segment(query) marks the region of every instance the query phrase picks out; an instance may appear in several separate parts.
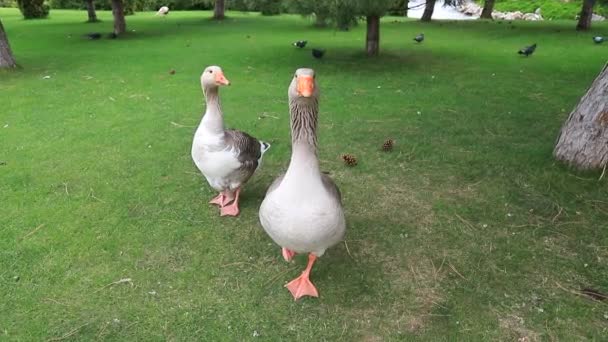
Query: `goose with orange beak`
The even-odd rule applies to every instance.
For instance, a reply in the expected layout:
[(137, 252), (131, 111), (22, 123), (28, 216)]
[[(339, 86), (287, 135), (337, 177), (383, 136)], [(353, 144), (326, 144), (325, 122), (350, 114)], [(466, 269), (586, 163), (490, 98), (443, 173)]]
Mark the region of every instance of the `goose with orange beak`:
[(263, 154), (267, 151), (270, 145), (255, 138), (244, 132), (224, 128), (223, 113), (221, 109), (219, 97), (219, 87), (230, 85), (221, 68), (217, 66), (210, 66), (203, 71), (200, 80), (206, 101), (206, 111), (195, 133), (191, 153), (193, 161), (204, 176), (211, 187), (218, 191), (219, 195), (209, 202), (219, 206), (221, 216), (236, 216), (240, 213), (239, 202), (241, 188), (251, 177), (261, 164)]
[(318, 291), (309, 278), (312, 267), (318, 257), (322, 256), (328, 248), (336, 244), (343, 239), (346, 227), (340, 191), (330, 177), (320, 171), (317, 153), (318, 102), (319, 94), (314, 70), (303, 68), (297, 70), (288, 89), (291, 127), (292, 149), (291, 159), (287, 171), (272, 183), (260, 208), (259, 215), (261, 223), (268, 235), (281, 247), (284, 259), (289, 262), (296, 253), (308, 253), (308, 264), (303, 273), (285, 286), (296, 300), (303, 296), (318, 297)]

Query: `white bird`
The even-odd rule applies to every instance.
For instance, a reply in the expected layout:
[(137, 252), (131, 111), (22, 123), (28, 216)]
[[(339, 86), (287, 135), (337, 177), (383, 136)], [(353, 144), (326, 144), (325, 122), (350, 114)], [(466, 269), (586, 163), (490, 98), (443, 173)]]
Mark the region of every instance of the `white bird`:
[(156, 14), (158, 16), (166, 16), (169, 12), (169, 8), (166, 6), (162, 6), (158, 11)]
[(209, 66), (203, 72), (200, 78), (201, 84), (206, 100), (206, 110), (194, 137), (191, 153), (193, 161), (204, 176), (211, 187), (221, 193), (209, 202), (219, 205), (221, 209), (221, 215), (237, 216), (240, 212), (238, 204), (241, 188), (250, 178), (261, 164), (263, 154), (268, 150), (270, 144), (259, 141), (246, 133), (236, 130), (224, 129), (223, 114), (221, 110), (219, 96), (219, 87), (231, 84), (226, 78), (221, 68), (217, 66)]
[(260, 208), (259, 215), (261, 223), (267, 233), (282, 249), (283, 256), (288, 262), (297, 253), (309, 253), (308, 265), (301, 275), (286, 285), (295, 299), (308, 295), (318, 297), (318, 292), (309, 277), (313, 265), (317, 258), (322, 256), (326, 249), (336, 244), (343, 239), (346, 227), (340, 191), (330, 177), (320, 171), (317, 153), (318, 91), (315, 81), (315, 72), (311, 69), (297, 69), (288, 91), (291, 122), (292, 152), (289, 166), (285, 174), (277, 178), (269, 188)]

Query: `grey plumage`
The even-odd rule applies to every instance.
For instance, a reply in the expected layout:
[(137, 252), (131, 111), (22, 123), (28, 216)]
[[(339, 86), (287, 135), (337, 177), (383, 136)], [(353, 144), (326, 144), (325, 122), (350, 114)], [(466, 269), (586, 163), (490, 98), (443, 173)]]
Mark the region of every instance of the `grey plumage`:
[(537, 44), (535, 43), (531, 45), (523, 48), (518, 51), (518, 54), (523, 55), (527, 57), (533, 54), (537, 46)]

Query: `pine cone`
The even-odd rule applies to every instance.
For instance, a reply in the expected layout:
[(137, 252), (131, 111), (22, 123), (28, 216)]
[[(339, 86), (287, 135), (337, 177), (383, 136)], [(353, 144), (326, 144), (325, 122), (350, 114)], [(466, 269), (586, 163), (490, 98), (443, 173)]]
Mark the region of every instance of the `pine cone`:
[(357, 160), (355, 156), (348, 154), (341, 155), (344, 162), (347, 166), (353, 166), (357, 165)]
[(382, 150), (385, 151), (391, 151), (393, 148), (394, 144), (394, 140), (390, 139), (387, 139), (382, 146)]

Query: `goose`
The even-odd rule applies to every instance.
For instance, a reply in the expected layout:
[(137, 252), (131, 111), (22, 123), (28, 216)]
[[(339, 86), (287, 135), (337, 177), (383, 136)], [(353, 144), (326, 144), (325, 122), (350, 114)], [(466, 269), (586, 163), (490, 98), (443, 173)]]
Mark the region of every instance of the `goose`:
[(236, 130), (224, 129), (223, 114), (221, 110), (219, 96), (219, 86), (230, 85), (220, 66), (209, 66), (203, 72), (200, 78), (201, 85), (206, 101), (206, 111), (195, 133), (191, 153), (192, 159), (211, 187), (220, 192), (218, 196), (211, 200), (211, 204), (219, 205), (221, 216), (237, 216), (240, 212), (238, 204), (241, 188), (255, 172), (261, 164), (263, 154), (270, 148), (270, 144), (260, 141), (246, 133)]
[(158, 16), (166, 16), (169, 12), (169, 8), (166, 6), (162, 6), (158, 11), (156, 14)]
[(307, 267), (301, 275), (286, 285), (295, 300), (303, 296), (318, 297), (318, 291), (309, 279), (311, 270), (317, 258), (322, 256), (327, 249), (343, 239), (346, 227), (340, 192), (338, 188), (328, 175), (320, 171), (317, 153), (317, 132), (319, 90), (316, 85), (314, 69), (301, 68), (296, 71), (288, 90), (291, 125), (292, 149), (291, 159), (287, 171), (273, 182), (269, 188), (259, 210), (260, 221), (265, 231), (282, 249), (282, 255), (286, 261), (290, 261), (296, 253), (309, 253)]

